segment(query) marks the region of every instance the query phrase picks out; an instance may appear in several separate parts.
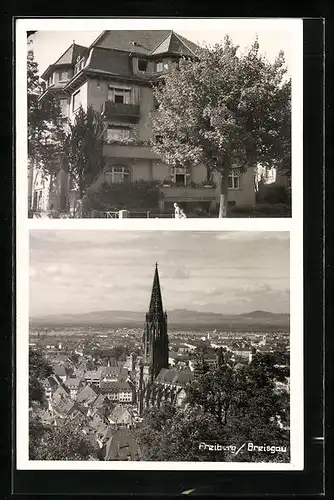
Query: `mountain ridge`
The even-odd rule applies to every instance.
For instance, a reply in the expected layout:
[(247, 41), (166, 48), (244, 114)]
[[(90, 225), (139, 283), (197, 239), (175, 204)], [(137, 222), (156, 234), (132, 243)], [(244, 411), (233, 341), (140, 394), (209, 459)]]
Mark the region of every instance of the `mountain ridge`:
[[(212, 325), (221, 322), (224, 324), (232, 324), (249, 322), (263, 324), (278, 324), (288, 325), (290, 321), (290, 313), (276, 313), (258, 310), (240, 314), (233, 314), (206, 312), (195, 311), (186, 309), (175, 309), (167, 311), (169, 324), (191, 324)], [(45, 324), (49, 323), (78, 325), (79, 324), (85, 325), (110, 324), (110, 326), (121, 323), (125, 326), (138, 324), (142, 325), (145, 321), (145, 313), (134, 311), (107, 311), (92, 311), (84, 313), (80, 313), (37, 316), (30, 318), (30, 324)]]

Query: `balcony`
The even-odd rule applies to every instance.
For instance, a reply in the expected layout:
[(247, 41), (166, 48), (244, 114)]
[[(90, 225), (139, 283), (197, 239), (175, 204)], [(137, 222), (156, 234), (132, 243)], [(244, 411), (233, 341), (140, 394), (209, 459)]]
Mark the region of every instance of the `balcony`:
[(103, 108), (103, 112), (108, 120), (113, 119), (119, 117), (123, 117), (121, 118), (127, 117), (132, 120), (138, 120), (140, 116), (140, 106), (137, 104), (131, 104), (117, 103), (109, 101), (105, 101)]

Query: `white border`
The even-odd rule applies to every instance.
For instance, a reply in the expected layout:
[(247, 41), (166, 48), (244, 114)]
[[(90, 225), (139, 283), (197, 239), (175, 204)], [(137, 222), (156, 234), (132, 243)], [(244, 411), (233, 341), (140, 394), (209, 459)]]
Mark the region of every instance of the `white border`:
[[(179, 221), (162, 219), (124, 220), (91, 219), (77, 220), (33, 220), (27, 218), (27, 139), (26, 66), (26, 31), (32, 29), (62, 31), (82, 30), (87, 31), (109, 29), (152, 29), (152, 22), (155, 29), (184, 29), (184, 19), (117, 19), (117, 25), (113, 26), (113, 18), (107, 19), (40, 19), (17, 19), (16, 24), (16, 161), (17, 180), (16, 191), (17, 235), (16, 255), (17, 263), (17, 314), (16, 359), (17, 391), (16, 395), (17, 425), (16, 433), (17, 443), (17, 470), (148, 470), (282, 470), (303, 470), (304, 465), (303, 392), (303, 267), (302, 252), (303, 230), (303, 170), (302, 166), (303, 128), (302, 105), (303, 101), (302, 60), (303, 48), (302, 19), (187, 19), (187, 30), (203, 30), (205, 20), (205, 30), (238, 30), (242, 29), (291, 31), (293, 35), (292, 56), (292, 207), (292, 219), (188, 219)], [(291, 351), (291, 460), (290, 464), (201, 462), (136, 462), (28, 461), (28, 364), (29, 314), (28, 300), (29, 294), (29, 229), (106, 230), (129, 230), (232, 231), (290, 231), (290, 271)]]

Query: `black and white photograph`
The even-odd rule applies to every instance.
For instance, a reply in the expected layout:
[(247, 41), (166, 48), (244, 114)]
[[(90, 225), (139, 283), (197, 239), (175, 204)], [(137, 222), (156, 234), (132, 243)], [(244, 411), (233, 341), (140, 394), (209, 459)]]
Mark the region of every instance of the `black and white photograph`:
[(166, 462), (289, 463), (291, 459), (290, 414), (290, 236), (288, 231), (166, 231), (68, 230), (30, 230), (29, 288), (29, 424), (29, 461), (35, 461)]
[(293, 53), (300, 44), (301, 25), (299, 20), (216, 20), (212, 30), (209, 21), (158, 19), (149, 23), (152, 29), (118, 29), (122, 26), (131, 27), (131, 20), (110, 20), (110, 30), (75, 30), (65, 26), (67, 20), (55, 20), (39, 30), (26, 32), (26, 49), (27, 65), (20, 78), (26, 78), (27, 115), (22, 117), (21, 125), (28, 119), (27, 133), (23, 135), (28, 138), (27, 157), (22, 159), (27, 175), (27, 215), (31, 218), (226, 218), (291, 218), (292, 188), (292, 162), (298, 168), (296, 190), (300, 187), (301, 164), (292, 160), (292, 86), (296, 85), (297, 98), (301, 98), (302, 87), (297, 88), (300, 66)]
[(112, 18), (70, 19), (18, 19), (16, 27), (16, 258), (17, 278), (15, 358), (16, 382), (16, 465), (18, 471), (147, 471), (302, 471), (304, 466), (303, 333), (303, 124), (302, 21), (298, 19), (132, 19)]

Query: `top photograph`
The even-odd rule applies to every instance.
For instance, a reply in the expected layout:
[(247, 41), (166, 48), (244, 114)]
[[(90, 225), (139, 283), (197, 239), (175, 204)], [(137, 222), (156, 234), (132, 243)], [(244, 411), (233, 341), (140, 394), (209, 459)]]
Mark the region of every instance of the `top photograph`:
[(284, 23), (281, 31), (261, 30), (206, 30), (168, 30), (40, 31), (27, 31), (28, 163), (28, 218), (102, 218), (291, 218), (291, 137), (292, 113), (291, 94), (292, 82), (291, 31), (284, 32)]

